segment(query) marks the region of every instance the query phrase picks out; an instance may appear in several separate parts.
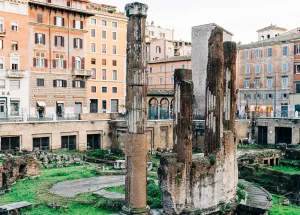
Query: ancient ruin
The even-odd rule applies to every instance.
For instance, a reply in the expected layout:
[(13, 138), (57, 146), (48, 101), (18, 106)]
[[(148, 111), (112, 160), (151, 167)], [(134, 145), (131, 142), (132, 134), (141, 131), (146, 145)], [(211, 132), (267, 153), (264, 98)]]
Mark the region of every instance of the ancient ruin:
[[(236, 45), (234, 42), (222, 42), (231, 37), (226, 30), (214, 24), (200, 26), (194, 27), (192, 31), (192, 41), (193, 45), (192, 56), (192, 65), (193, 71), (187, 70), (176, 70), (175, 75), (175, 98), (174, 121), (174, 148), (176, 153), (167, 155), (161, 158), (161, 164), (158, 171), (159, 177), (159, 181), (163, 196), (163, 208), (165, 214), (193, 214), (195, 210), (199, 210), (204, 214), (209, 214), (219, 210), (222, 205), (232, 202), (235, 198), (237, 182), (237, 173), (236, 146), (234, 137), (235, 109), (236, 105), (235, 86), (235, 75)], [(205, 119), (205, 137), (204, 146), (205, 156), (192, 160), (192, 130), (193, 108), (192, 97), (194, 93), (195, 97), (195, 106), (194, 113), (198, 119)], [(193, 92), (193, 83), (194, 81), (195, 87)]]
[(146, 100), (147, 92), (146, 63), (145, 23), (146, 21), (148, 6), (137, 2), (125, 5), (126, 14), (129, 19), (127, 29), (127, 78), (126, 76), (127, 89), (126, 104), (128, 133), (125, 137), (125, 150), (126, 168), (127, 172), (125, 185), (126, 187), (125, 204), (122, 210), (121, 214), (148, 214), (148, 210), (146, 200), (147, 170), (147, 162), (146, 158), (147, 154), (147, 138), (145, 131), (147, 120), (147, 104)]

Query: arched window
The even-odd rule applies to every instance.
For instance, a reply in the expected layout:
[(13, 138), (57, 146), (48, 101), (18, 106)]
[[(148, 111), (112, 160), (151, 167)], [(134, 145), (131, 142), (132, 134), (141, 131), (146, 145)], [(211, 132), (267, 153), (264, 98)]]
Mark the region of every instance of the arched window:
[(174, 117), (174, 99), (171, 100), (170, 109), (170, 119), (173, 119)]
[(268, 33), (267, 38), (270, 39), (270, 35)]
[(169, 103), (168, 99), (164, 98), (163, 98), (160, 103), (160, 119), (169, 119)]
[(158, 103), (157, 99), (153, 98), (149, 101), (148, 112), (148, 119), (153, 120), (157, 120), (158, 118)]
[(75, 68), (77, 69), (81, 69), (81, 61), (80, 57), (76, 57), (75, 60)]

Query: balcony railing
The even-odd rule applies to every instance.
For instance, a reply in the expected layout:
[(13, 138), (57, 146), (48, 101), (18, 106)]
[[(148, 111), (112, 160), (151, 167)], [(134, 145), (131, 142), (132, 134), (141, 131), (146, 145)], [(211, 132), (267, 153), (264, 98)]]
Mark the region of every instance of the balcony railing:
[(82, 76), (86, 78), (90, 78), (92, 75), (91, 70), (79, 69), (74, 69), (73, 67), (72, 72), (72, 74), (76, 76), (81, 76), (82, 78)]
[(0, 29), (0, 37), (2, 37), (6, 36), (6, 30)]
[(26, 70), (18, 70), (8, 69), (7, 72), (7, 77), (20, 78), (25, 77), (26, 75)]

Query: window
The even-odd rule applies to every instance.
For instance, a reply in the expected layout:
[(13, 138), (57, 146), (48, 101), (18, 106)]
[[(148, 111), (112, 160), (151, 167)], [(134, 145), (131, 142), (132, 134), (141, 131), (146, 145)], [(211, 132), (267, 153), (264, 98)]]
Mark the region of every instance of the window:
[(163, 68), (164, 67), (160, 66), (160, 72), (163, 72)]
[(65, 63), (66, 64), (64, 60), (64, 55), (62, 54), (56, 54), (55, 57), (55, 66), (56, 68), (60, 68), (61, 69), (66, 68), (66, 67)]
[(300, 44), (296, 45), (295, 46), (295, 54), (300, 54)]
[(55, 41), (55, 46), (59, 46), (64, 47), (64, 37), (60, 36), (55, 36), (55, 40), (54, 43)]
[(117, 70), (113, 70), (112, 72), (112, 76), (113, 80), (117, 80)]
[(247, 60), (251, 59), (251, 50), (245, 50), (244, 53), (244, 58)]
[(282, 87), (287, 87), (288, 85), (288, 77), (282, 77)]
[(91, 79), (96, 79), (96, 69), (95, 68), (91, 68)]
[(296, 64), (295, 67), (295, 72), (296, 74), (300, 74), (300, 64)]
[(268, 48), (268, 57), (272, 57), (272, 48)]
[(67, 80), (53, 80), (53, 87), (62, 87), (66, 88), (67, 86)]
[(4, 89), (5, 87), (5, 80), (1, 80), (0, 78), (0, 89)]
[(272, 63), (268, 63), (267, 66), (267, 71), (268, 73), (272, 73), (273, 71), (273, 67)]
[(272, 78), (267, 78), (267, 86), (268, 88), (272, 88)]
[(254, 79), (254, 88), (260, 88), (260, 80), (261, 79), (258, 78)]
[(102, 44), (102, 53), (107, 53), (106, 48), (106, 44)]
[(15, 136), (13, 137), (1, 137), (1, 150), (13, 150), (20, 149), (20, 138), (19, 136)]
[(41, 14), (37, 14), (37, 22), (39, 23), (43, 23), (43, 15)]
[(102, 22), (101, 20), (102, 26), (107, 26), (107, 21), (106, 20), (102, 20)]
[(102, 80), (106, 80), (106, 69), (102, 69)]
[(0, 19), (0, 32), (4, 32), (4, 20), (2, 19)]
[(18, 42), (16, 41), (12, 41), (11, 44), (11, 50), (16, 51), (18, 50)]
[(18, 70), (19, 68), (19, 59), (17, 58), (12, 58), (11, 61), (11, 69), (14, 70)]
[[(300, 83), (295, 83), (295, 87), (296, 87), (296, 93), (300, 93)], [(0, 84), (0, 88), (1, 88), (1, 84)], [(1, 83), (1, 82), (0, 82)]]
[(10, 83), (10, 90), (19, 90), (20, 88), (20, 81), (18, 80), (11, 80)]
[(77, 69), (81, 69), (81, 59), (78, 57), (76, 57), (75, 60), (75, 68)]
[(174, 84), (174, 77), (171, 77), (170, 80), (170, 84)]
[(102, 59), (102, 65), (106, 65), (106, 59)]
[(91, 91), (92, 93), (96, 93), (96, 86), (91, 86)]
[(117, 93), (117, 87), (112, 87), (112, 93)]
[(96, 51), (96, 44), (95, 43), (91, 43), (91, 52), (95, 53)]
[(10, 101), (10, 108), (11, 112), (10, 115), (13, 116), (19, 116), (19, 108), (20, 102), (18, 101)]
[(106, 34), (107, 32), (103, 30), (102, 31), (102, 39), (106, 39)]
[(34, 60), (34, 66), (37, 67), (47, 67), (46, 63), (47, 64), (45, 57), (45, 53), (37, 52), (36, 53), (35, 57), (36, 56)]
[(59, 26), (64, 26), (64, 18), (60, 17), (54, 17), (54, 25)]
[(11, 31), (13, 31), (17, 32), (18, 30), (18, 22), (16, 21), (11, 21)]
[(273, 94), (269, 93), (270, 94), (266, 94), (266, 99), (273, 99)]
[(112, 32), (112, 40), (117, 40), (117, 32)]
[(285, 93), (282, 93), (281, 96), (282, 99), (288, 99), (289, 98), (289, 94)]
[(112, 50), (112, 54), (117, 54), (117, 47), (118, 46), (114, 45), (112, 47), (113, 52)]
[(149, 78), (148, 80), (148, 84), (151, 85), (153, 84), (153, 78)]
[(262, 57), (262, 52), (263, 54), (262, 49), (256, 49), (255, 51), (254, 49), (254, 53), (255, 59), (263, 58)]
[(78, 48), (82, 49), (83, 47), (83, 41), (82, 43), (83, 40), (79, 38), (74, 38), (74, 47), (75, 49)]
[(156, 46), (156, 53), (161, 53), (161, 47), (160, 46)]
[(73, 28), (78, 29), (83, 29), (83, 22), (79, 20), (73, 20)]
[(282, 65), (282, 72), (288, 72), (288, 63), (287, 62), (283, 62)]
[(244, 88), (249, 88), (250, 86), (250, 79), (245, 79), (244, 82)]
[(1, 58), (0, 56), (0, 69), (4, 69), (4, 58)]
[(150, 67), (149, 72), (150, 73), (152, 73), (153, 69), (154, 68)]
[(163, 77), (159, 77), (159, 84), (163, 84)]
[(258, 74), (260, 73), (260, 65), (259, 64), (255, 66), (255, 73)]
[(185, 65), (183, 63), (182, 65), (182, 69), (185, 69)]
[(250, 74), (250, 69), (251, 69), (250, 65), (246, 65), (245, 68), (245, 74)]
[(119, 108), (118, 110), (119, 104), (119, 100), (117, 99), (111, 99), (111, 112), (114, 113), (118, 112)]
[(3, 40), (0, 40), (0, 49), (3, 49)]
[(106, 100), (102, 100), (102, 109), (105, 110), (107, 109), (107, 101)]
[(35, 33), (35, 44), (44, 44), (45, 46), (45, 34), (39, 33)]
[(91, 18), (91, 23), (92, 25), (96, 25), (96, 19)]
[(283, 46), (282, 49), (282, 56), (287, 56), (288, 54), (288, 46)]
[(95, 29), (91, 29), (91, 37), (96, 37), (96, 33)]
[(261, 94), (256, 94), (255, 92), (254, 97), (254, 99), (261, 99)]
[(49, 141), (49, 137), (39, 137), (37, 138), (33, 138), (33, 148), (39, 148), (41, 150), (48, 150), (50, 149), (49, 144), (50, 146)]
[(98, 113), (98, 99), (90, 99), (90, 113)]
[(85, 81), (75, 80), (73, 80), (72, 83), (72, 87), (75, 88), (85, 88)]
[(44, 86), (44, 79), (37, 79), (37, 86)]
[(107, 87), (102, 87), (102, 93), (107, 93)]
[(112, 60), (112, 64), (113, 66), (117, 66), (117, 60)]
[(92, 65), (96, 65), (96, 59), (95, 58), (91, 58), (91, 63)]
[(76, 135), (71, 135), (73, 136), (62, 136), (61, 139), (61, 147), (62, 149), (75, 150), (76, 148)]
[(174, 70), (174, 65), (171, 65), (170, 70), (172, 73)]
[(117, 28), (118, 27), (118, 23), (116, 22), (112, 22), (112, 26), (113, 28)]

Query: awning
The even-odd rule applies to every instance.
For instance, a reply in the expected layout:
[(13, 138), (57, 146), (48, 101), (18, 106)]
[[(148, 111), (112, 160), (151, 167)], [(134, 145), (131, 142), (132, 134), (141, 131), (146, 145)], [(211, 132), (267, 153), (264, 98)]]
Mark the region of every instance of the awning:
[(38, 106), (43, 107), (47, 106), (46, 105), (44, 101), (37, 101)]
[(60, 104), (64, 104), (64, 101), (55, 101)]

